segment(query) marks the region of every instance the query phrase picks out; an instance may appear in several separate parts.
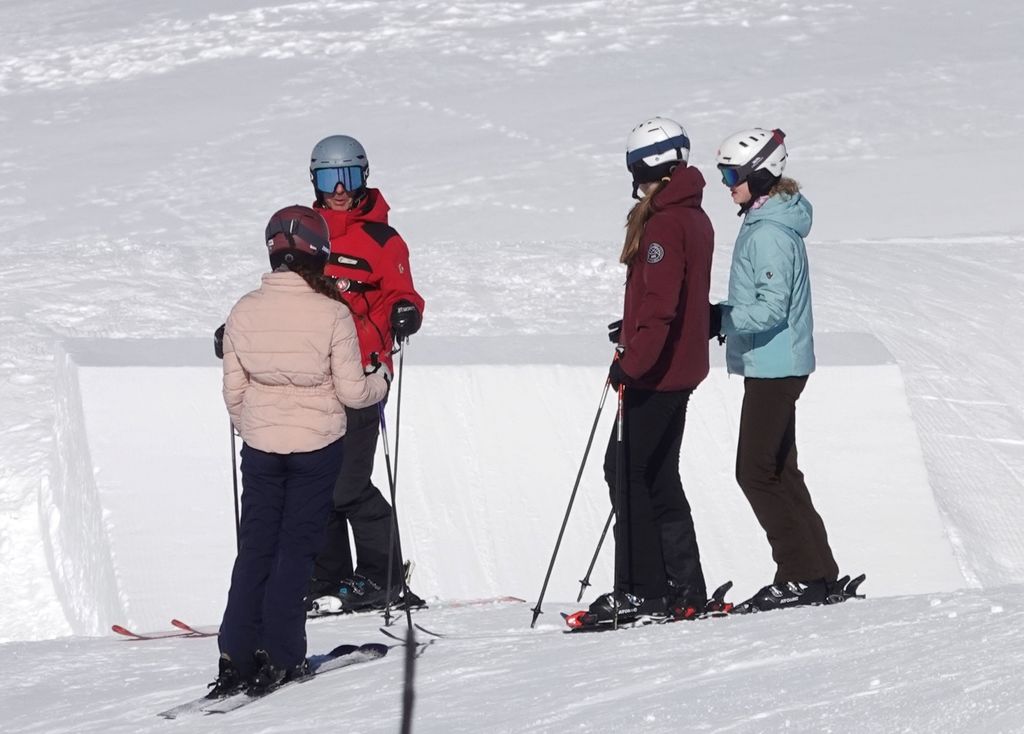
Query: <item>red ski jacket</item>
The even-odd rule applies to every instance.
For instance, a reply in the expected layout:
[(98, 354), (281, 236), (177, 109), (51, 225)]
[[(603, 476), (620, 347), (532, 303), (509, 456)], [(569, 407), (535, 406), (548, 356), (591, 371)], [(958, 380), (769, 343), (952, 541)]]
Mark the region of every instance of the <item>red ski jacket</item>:
[(627, 386), (664, 392), (695, 388), (709, 373), (709, 296), (714, 236), (710, 220), (701, 207), (705, 180), (698, 169), (680, 166), (674, 170), (668, 183), (656, 196), (654, 213), (647, 222), (637, 254), (628, 266), (620, 342), (624, 348), (620, 365), (628, 377)]
[(334, 211), (317, 204), (313, 205), (328, 223), (332, 251), (324, 273), (337, 279), (344, 290), (344, 299), (354, 318), (364, 366), (372, 364), (374, 353), (391, 370), (393, 341), (390, 322), (392, 308), (398, 300), (408, 300), (423, 314), (424, 300), (415, 290), (409, 262), (408, 248), (398, 232), (388, 224), (389, 206), (378, 189), (368, 189), (364, 202), (349, 211)]

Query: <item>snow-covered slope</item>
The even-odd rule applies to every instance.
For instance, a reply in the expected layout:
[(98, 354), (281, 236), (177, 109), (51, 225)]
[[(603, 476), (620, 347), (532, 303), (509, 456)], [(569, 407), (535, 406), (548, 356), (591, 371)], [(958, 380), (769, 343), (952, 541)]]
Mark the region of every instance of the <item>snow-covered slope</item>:
[[(875, 600), (836, 609), (585, 639), (526, 633), (527, 611), (432, 613), (423, 623), (514, 635), (502, 648), (439, 643), (421, 659), (418, 731), (672, 729), (682, 723), (714, 730), (922, 730), (971, 724), (992, 731), (1016, 730), (1018, 687), (1008, 671), (1021, 663), (1015, 614), (1024, 577), (1024, 383), (1019, 378), (1024, 226), (1020, 199), (1023, 10), (1002, 0), (832, 3), (747, 2), (414, 2), (410, 0), (268, 4), (228, 0), (118, 3), (107, 0), (6, 0), (0, 8), (0, 585), (0, 666), (9, 682), (0, 700), (0, 729), (15, 731), (145, 731), (153, 711), (208, 680), (214, 645), (194, 639), (140, 647), (108, 639), (57, 638), (78, 629), (61, 594), (117, 589), (117, 577), (154, 578), (153, 564), (141, 553), (119, 555), (122, 566), (76, 575), (80, 552), (110, 559), (111, 513), (73, 491), (104, 475), (79, 458), (112, 436), (69, 430), (90, 420), (59, 344), (66, 339), (208, 337), (235, 299), (258, 282), (263, 224), (274, 209), (310, 198), (304, 160), (317, 138), (340, 130), (358, 136), (371, 151), (373, 179), (393, 204), (393, 222), (410, 243), (416, 279), (428, 302), (423, 337), (450, 339), (457, 365), (459, 336), (515, 340), (570, 334), (604, 348), (604, 325), (618, 315), (623, 275), (616, 259), (629, 190), (621, 153), (627, 130), (648, 115), (680, 118), (694, 142), (692, 161), (710, 180), (705, 202), (718, 232), (713, 291), (723, 295), (736, 218), (711, 164), (722, 137), (752, 123), (784, 128), (791, 150), (790, 172), (804, 185), (817, 217), (810, 244), (818, 331), (870, 333), (894, 356), (941, 525), (969, 591)], [(397, 662), (388, 659), (330, 688), (309, 686), (236, 720), (200, 724), (277, 731), (309, 730), (296, 711), (337, 723), (352, 706), (370, 718), (365, 730), (394, 731), (399, 699)], [(555, 529), (600, 387), (580, 385), (582, 410), (564, 416), (569, 456), (533, 468), (554, 476)], [(916, 527), (855, 526), (840, 517), (829, 524), (869, 548), (915, 544)], [(370, 621), (341, 620), (312, 628), (312, 642), (379, 637)], [(835, 447), (831, 469), (888, 460)], [(462, 502), (442, 519), (474, 523), (473, 504)], [(416, 476), (411, 443), (405, 443), (402, 482)], [(128, 713), (115, 708), (126, 690), (144, 696)], [(52, 538), (83, 537), (54, 555)], [(551, 531), (521, 541), (547, 549)], [(208, 553), (198, 537), (187, 553)], [(920, 471), (902, 461), (893, 473)], [(425, 579), (449, 569), (419, 569)]]
[[(437, 733), (642, 732), (852, 732), (955, 731), (1018, 732), (1024, 710), (1018, 677), (1024, 646), (1019, 630), (1024, 620), (1024, 589), (1018, 588), (880, 599), (824, 608), (594, 634), (564, 635), (555, 620), (544, 617), (536, 630), (528, 630), (528, 604), (436, 609), (418, 615), (423, 626), (455, 636), (431, 645), (416, 663), (415, 731)], [(341, 730), (364, 734), (399, 731), (403, 673), (402, 648), (393, 649), (386, 658), (297, 686), (232, 714), (165, 721), (154, 713), (201, 694), (217, 651), (213, 638), (139, 642), (95, 638), (6, 644), (0, 662), (0, 706), (6, 731), (52, 734), (174, 732), (297, 732)], [(323, 652), (340, 642), (386, 641), (377, 631), (379, 617), (321, 620), (307, 626), (312, 649)]]

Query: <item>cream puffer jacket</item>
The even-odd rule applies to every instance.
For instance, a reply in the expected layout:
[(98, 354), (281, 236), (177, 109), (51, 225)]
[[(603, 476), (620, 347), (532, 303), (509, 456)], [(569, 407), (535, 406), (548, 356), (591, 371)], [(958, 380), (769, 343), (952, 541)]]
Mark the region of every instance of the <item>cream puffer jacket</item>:
[(224, 335), (223, 395), (231, 420), (246, 444), (262, 451), (281, 454), (312, 451), (325, 447), (345, 434), (346, 424), (344, 406), (359, 408), (373, 405), (384, 398), (389, 386), (381, 374), (364, 375), (354, 322), (347, 306), (312, 290), (300, 275), (287, 271), (263, 274), (261, 287), (241, 298), (229, 314)]

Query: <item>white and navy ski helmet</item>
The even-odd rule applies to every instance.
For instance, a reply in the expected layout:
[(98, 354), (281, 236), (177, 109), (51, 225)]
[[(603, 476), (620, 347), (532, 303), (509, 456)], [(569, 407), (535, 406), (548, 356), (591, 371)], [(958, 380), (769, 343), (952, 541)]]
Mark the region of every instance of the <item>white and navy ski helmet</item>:
[[(332, 193), (336, 184), (341, 183), (347, 192), (357, 199), (364, 193), (369, 172), (369, 165), (365, 149), (359, 141), (349, 135), (333, 135), (320, 140), (313, 148), (310, 157), (310, 178), (317, 196), (317, 201), (322, 201), (322, 195)], [(319, 181), (317, 171), (324, 170), (323, 181)]]
[(275, 270), (282, 266), (298, 265), (307, 267), (315, 271), (321, 271), (328, 260), (330, 253), (330, 238), (328, 226), (323, 217), (314, 209), (299, 205), (294, 205), (281, 209), (273, 214), (266, 227), (265, 236), (271, 267)]
[(760, 128), (755, 128), (735, 133), (722, 142), (716, 156), (717, 166), (723, 177), (723, 183), (731, 187), (739, 185), (749, 178), (755, 171), (765, 171), (767, 176), (773, 179), (781, 178), (787, 159), (787, 150), (784, 142), (785, 134), (781, 129), (768, 130)]
[(630, 133), (627, 140), (626, 165), (633, 178), (634, 195), (639, 184), (658, 181), (670, 174), (671, 170), (681, 164), (685, 166), (688, 161), (690, 150), (690, 141), (684, 128), (676, 121), (662, 117), (655, 117), (638, 124)]

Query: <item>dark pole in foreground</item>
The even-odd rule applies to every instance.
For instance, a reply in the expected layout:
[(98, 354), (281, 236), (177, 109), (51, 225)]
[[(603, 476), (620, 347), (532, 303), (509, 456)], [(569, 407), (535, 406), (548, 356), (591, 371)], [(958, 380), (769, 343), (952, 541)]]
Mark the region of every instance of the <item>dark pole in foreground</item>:
[(415, 697), (414, 690), (414, 680), (416, 653), (417, 646), (414, 627), (410, 627), (406, 638), (405, 651), (404, 681), (402, 715), (401, 734), (410, 734), (412, 730), (412, 717)]
[(588, 457), (607, 395), (610, 387), (610, 380), (606, 379), (600, 401), (577, 475), (563, 520), (557, 537), (554, 549), (542, 586), (536, 606), (532, 609), (533, 615), (530, 627), (534, 627), (538, 617), (542, 612), (541, 607), (560, 546)]

